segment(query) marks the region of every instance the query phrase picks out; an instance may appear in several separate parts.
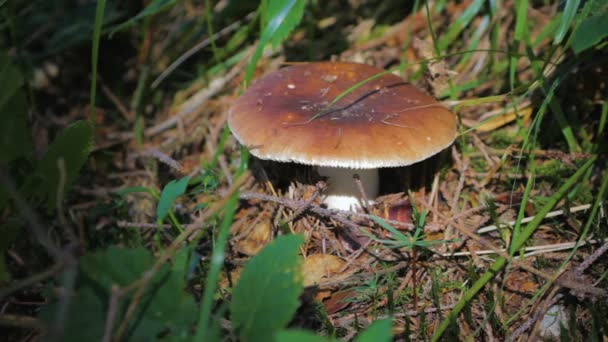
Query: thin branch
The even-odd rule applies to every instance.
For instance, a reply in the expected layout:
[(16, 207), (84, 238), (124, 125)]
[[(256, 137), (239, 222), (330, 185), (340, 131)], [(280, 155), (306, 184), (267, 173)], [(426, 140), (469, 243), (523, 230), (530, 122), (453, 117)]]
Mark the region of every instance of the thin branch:
[(1, 300), (16, 292), (28, 287), (29, 287), (55, 275), (63, 269), (63, 265), (60, 261), (48, 269), (40, 273), (36, 274), (24, 279), (13, 282), (11, 286), (0, 289), (0, 300)]
[(243, 20), (239, 20), (227, 26), (216, 33), (210, 37), (206, 37), (200, 42), (195, 45), (179, 57), (172, 63), (152, 82), (151, 87), (153, 89), (157, 88), (160, 83), (167, 77), (178, 67), (189, 58), (193, 55), (201, 50), (210, 44), (212, 40), (219, 38), (228, 34), (238, 29), (241, 25), (243, 21), (249, 21), (255, 17), (256, 12), (249, 12)]
[[(581, 205), (570, 208), (568, 210), (562, 209), (553, 211), (548, 213), (544, 218), (550, 218), (560, 216), (566, 213), (573, 213), (586, 210), (590, 208), (592, 204), (584, 204), (586, 205)], [(498, 228), (495, 224), (478, 229), (476, 233), (481, 234), (489, 232), (498, 230)], [(532, 216), (521, 219), (521, 224), (530, 222), (534, 220), (535, 216)], [(518, 221), (511, 221), (504, 224), (514, 226)]]

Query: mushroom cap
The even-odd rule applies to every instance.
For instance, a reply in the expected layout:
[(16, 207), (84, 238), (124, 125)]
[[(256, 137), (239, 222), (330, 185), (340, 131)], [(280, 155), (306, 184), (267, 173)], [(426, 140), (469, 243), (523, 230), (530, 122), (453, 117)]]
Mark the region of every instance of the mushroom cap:
[(231, 106), (228, 121), (233, 134), (240, 143), (250, 148), (252, 154), (259, 158), (285, 162), (293, 162), (312, 165), (361, 169), (404, 166), (426, 159), (447, 147), (454, 141), (457, 131), (456, 116), (434, 99), (396, 75), (388, 73), (373, 79), (356, 88), (333, 104), (334, 99), (355, 85), (385, 70), (363, 64), (343, 62), (300, 63), (270, 73), (259, 79)]

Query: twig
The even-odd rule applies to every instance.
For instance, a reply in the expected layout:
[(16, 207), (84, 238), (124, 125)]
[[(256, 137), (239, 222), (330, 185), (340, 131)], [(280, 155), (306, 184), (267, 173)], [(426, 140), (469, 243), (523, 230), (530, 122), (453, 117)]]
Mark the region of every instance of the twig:
[(506, 341), (514, 341), (518, 339), (522, 334), (533, 326), (550, 307), (554, 305), (557, 301), (563, 297), (560, 293), (551, 298), (551, 300), (547, 301), (545, 305), (534, 313), (534, 315), (527, 320), (527, 321), (514, 331), (512, 335)]
[(354, 173), (353, 177), (358, 189), (361, 196), (361, 197), (360, 201), (365, 212), (368, 212), (369, 208), (369, 200), (359, 175)]
[(145, 156), (152, 157), (180, 173), (183, 173), (183, 168), (181, 164), (177, 161), (158, 149), (154, 148), (149, 148), (144, 151), (138, 154), (134, 155), (134, 157), (141, 156)]
[(588, 268), (602, 255), (608, 251), (608, 240), (604, 240), (607, 241), (598, 249), (592, 254), (585, 259), (580, 265), (576, 267), (574, 271), (575, 277), (580, 278), (582, 278), (584, 271)]
[[(577, 245), (577, 242), (568, 242), (562, 243), (534, 246), (530, 246), (523, 248), (523, 252), (531, 252), (524, 254), (523, 258), (543, 253), (547, 253), (571, 249)], [(442, 257), (448, 257), (469, 256), (473, 253), (469, 252), (455, 252), (449, 253), (450, 252), (441, 254)], [(584, 241), (579, 244), (579, 246), (583, 246), (587, 244), (597, 244), (603, 242), (608, 242), (608, 238), (604, 240), (594, 240)], [(496, 251), (492, 250), (483, 250), (474, 252), (478, 255), (483, 255), (496, 254)], [(500, 250), (507, 252), (504, 248)], [(514, 258), (520, 258), (518, 255)]]
[[(116, 223), (119, 228), (140, 228), (151, 229), (155, 229), (159, 227), (159, 225), (155, 223), (135, 222), (130, 222), (122, 220), (121, 220)], [(170, 228), (173, 227), (169, 224), (161, 224), (160, 227), (163, 228)], [(184, 227), (188, 227), (188, 225), (183, 225)]]
[[(320, 216), (331, 218), (352, 228), (358, 228), (359, 225), (349, 220), (350, 217), (367, 220), (371, 222), (373, 215), (335, 209), (326, 209), (316, 205), (310, 205), (306, 210)], [(304, 203), (305, 202), (296, 200), (252, 192), (242, 192), (239, 197), (244, 200), (258, 200), (276, 203), (294, 210), (301, 208)], [(384, 221), (396, 227), (411, 230), (415, 228), (414, 224), (397, 221), (386, 219)], [(424, 227), (430, 231), (439, 231), (438, 227), (428, 225)]]
[(297, 209), (294, 210), (291, 216), (284, 220), (284, 224), (292, 221), (296, 219), (306, 211), (318, 197), (320, 194), (321, 189), (318, 186), (317, 188), (313, 194), (307, 199), (305, 201), (301, 207)]
[(63, 264), (59, 262), (55, 264), (51, 267), (43, 272), (33, 275), (31, 277), (16, 281), (11, 284), (11, 286), (0, 289), (0, 300), (5, 298), (13, 293), (25, 288), (29, 287), (46, 279), (58, 273), (63, 268)]
[[(458, 200), (463, 189), (466, 177), (466, 173), (469, 164), (468, 159), (462, 158), (458, 164), (459, 166), (458, 171), (460, 175), (457, 187), (451, 200), (449, 204), (452, 214), (455, 214), (458, 204)], [(454, 147), (452, 151), (454, 160), (458, 160), (459, 155)]]
[(16, 315), (10, 314), (4, 314), (0, 316), (0, 326), (10, 326), (15, 327), (26, 328), (43, 329), (44, 326), (35, 318), (27, 316)]
[[(569, 212), (569, 213), (573, 213), (586, 210), (590, 208), (592, 204), (584, 204), (586, 205), (581, 205), (570, 208), (567, 210), (562, 209), (553, 211), (548, 213), (545, 218), (557, 217)], [(476, 233), (481, 234), (489, 232), (498, 230), (498, 228), (495, 224), (478, 229)], [(534, 220), (535, 216), (531, 216), (522, 219), (521, 223), (527, 223)], [(518, 221), (510, 221), (505, 224), (510, 226), (515, 225)]]
[(219, 38), (228, 34), (234, 31), (240, 27), (243, 21), (248, 21), (255, 17), (256, 12), (249, 12), (243, 20), (239, 20), (227, 26), (216, 33), (210, 37), (207, 37), (200, 42), (195, 45), (179, 57), (172, 63), (152, 82), (151, 87), (153, 89), (157, 88), (160, 83), (167, 77), (178, 67), (185, 61), (193, 55), (210, 44), (212, 40)]
[[(453, 309), (454, 305), (446, 305), (448, 306), (443, 306), (439, 308), (433, 307), (427, 308), (423, 310), (409, 310), (404, 312), (398, 313), (393, 314), (392, 317), (408, 317), (417, 316), (423, 313), (435, 313), (441, 311)], [(351, 314), (340, 319), (340, 325), (344, 326), (352, 322), (355, 318), (355, 314)], [(376, 318), (377, 320), (390, 317), (391, 316), (381, 316)], [(339, 315), (339, 312), (332, 315)]]
[[(241, 68), (234, 67), (230, 72), (222, 77), (212, 80), (209, 84), (209, 86), (193, 96), (181, 106), (181, 108), (177, 113), (166, 120), (144, 130), (144, 136), (149, 137), (156, 135), (176, 126), (180, 121), (184, 120), (189, 116), (199, 110), (203, 104), (222, 90), (226, 84), (234, 78), (241, 70)], [(102, 149), (135, 138), (135, 133), (131, 132), (125, 132), (121, 133), (109, 135), (111, 139), (113, 136), (116, 140), (95, 147), (94, 150)]]
[(133, 122), (135, 118), (134, 113), (129, 111), (126, 107), (120, 100), (112, 91), (109, 87), (106, 86), (104, 82), (100, 79), (99, 81), (102, 91), (111, 102), (115, 105), (118, 110), (127, 121), (128, 122)]

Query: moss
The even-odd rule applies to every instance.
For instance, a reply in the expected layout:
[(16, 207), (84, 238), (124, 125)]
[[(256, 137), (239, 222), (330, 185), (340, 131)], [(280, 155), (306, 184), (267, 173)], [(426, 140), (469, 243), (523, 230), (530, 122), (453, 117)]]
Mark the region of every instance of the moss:
[(490, 138), (490, 143), (493, 148), (500, 149), (505, 149), (516, 142), (517, 138), (517, 135), (507, 131), (508, 130), (497, 130), (492, 132)]

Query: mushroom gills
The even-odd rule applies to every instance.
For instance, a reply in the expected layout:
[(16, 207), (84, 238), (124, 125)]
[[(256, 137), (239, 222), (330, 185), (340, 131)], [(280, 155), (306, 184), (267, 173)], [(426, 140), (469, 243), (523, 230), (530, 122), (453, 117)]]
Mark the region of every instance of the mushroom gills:
[(357, 169), (330, 167), (318, 167), (318, 171), (319, 175), (328, 178), (328, 185), (323, 202), (331, 209), (350, 210), (356, 210), (361, 208), (362, 195), (354, 178), (355, 173), (358, 175), (370, 205), (373, 204), (375, 199), (378, 194), (379, 184), (379, 176), (378, 169)]

